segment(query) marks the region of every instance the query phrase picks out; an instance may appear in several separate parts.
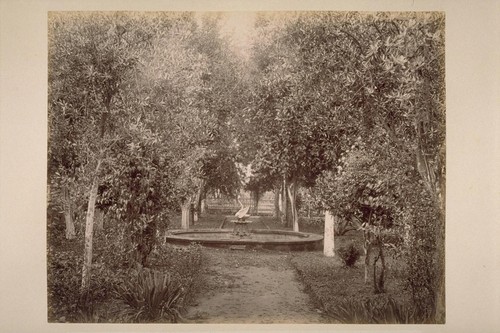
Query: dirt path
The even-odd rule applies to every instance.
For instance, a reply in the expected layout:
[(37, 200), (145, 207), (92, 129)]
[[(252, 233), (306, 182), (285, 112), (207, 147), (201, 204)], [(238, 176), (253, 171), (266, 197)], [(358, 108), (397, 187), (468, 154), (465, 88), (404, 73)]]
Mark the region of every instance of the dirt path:
[(313, 307), (307, 294), (303, 292), (301, 284), (297, 281), (294, 269), (289, 264), (289, 254), (280, 253), (207, 249), (209, 266), (207, 270), (208, 278), (208, 288), (197, 304), (188, 309), (186, 320), (191, 323), (258, 323), (262, 324), (273, 323), (322, 323), (322, 318)]

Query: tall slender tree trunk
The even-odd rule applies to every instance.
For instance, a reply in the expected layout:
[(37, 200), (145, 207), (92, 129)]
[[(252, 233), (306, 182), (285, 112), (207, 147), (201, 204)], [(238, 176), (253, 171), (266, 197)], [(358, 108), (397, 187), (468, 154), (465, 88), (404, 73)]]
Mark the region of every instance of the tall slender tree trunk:
[(191, 202), (191, 199), (187, 198), (189, 199), (184, 199), (184, 200), (181, 205), (181, 228), (188, 231), (190, 224)]
[(292, 220), (293, 227), (293, 231), (298, 232), (299, 230), (299, 222), (297, 209), (296, 204), (296, 199), (297, 185), (295, 180), (291, 180), (293, 181), (290, 181), (287, 187), (289, 199), (290, 199), (291, 216)]
[(204, 197), (201, 201), (200, 208), (200, 214), (204, 214), (206, 211), (206, 200)]
[(195, 203), (193, 215), (193, 224), (194, 224), (198, 221), (199, 215), (201, 211), (201, 203), (203, 195), (205, 189), (205, 185), (206, 181), (205, 180), (201, 180), (199, 186), (195, 199)]
[[(373, 265), (373, 280), (375, 293), (381, 293), (385, 292), (385, 271), (386, 267), (385, 260), (385, 256), (383, 250), (383, 244), (381, 240), (377, 243), (378, 251), (379, 251), (377, 256), (374, 260)], [(377, 277), (376, 270), (377, 263), (380, 258), (381, 262), (381, 270), (379, 275)]]
[(281, 216), (282, 222), (286, 227), (290, 226), (290, 215), (288, 209), (288, 200), (287, 187), (287, 183), (286, 178), (284, 178), (282, 184), (282, 192), (281, 196), (282, 202), (282, 209), (281, 211), (282, 215)]
[(74, 222), (72, 214), (71, 204), (71, 200), (69, 188), (66, 185), (63, 190), (63, 197), (64, 213), (66, 229), (65, 235), (68, 240), (74, 239), (76, 236)]
[(334, 217), (329, 210), (325, 210), (325, 216), (324, 237), (324, 247), (323, 251), (325, 256), (330, 257), (331, 257), (335, 256), (334, 247)]
[(85, 293), (90, 285), (90, 281), (92, 258), (93, 227), (94, 223), (95, 203), (97, 198), (99, 177), (98, 176), (101, 163), (101, 159), (98, 160), (89, 196), (88, 207), (86, 217), (85, 238), (84, 261), (82, 273), (82, 283), (81, 288)]
[(280, 187), (276, 187), (274, 191), (274, 216), (277, 222), (278, 221), (280, 220)]

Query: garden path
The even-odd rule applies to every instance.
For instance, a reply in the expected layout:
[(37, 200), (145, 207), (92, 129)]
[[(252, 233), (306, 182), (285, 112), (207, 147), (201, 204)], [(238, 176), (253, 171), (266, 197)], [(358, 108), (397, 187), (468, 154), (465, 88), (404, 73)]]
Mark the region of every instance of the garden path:
[(304, 293), (303, 288), (296, 278), (295, 271), (289, 262), (290, 254), (259, 251), (243, 251), (220, 249), (206, 249), (209, 265), (206, 272), (208, 281), (207, 289), (196, 304), (189, 308), (185, 317), (187, 323), (251, 323), (258, 324), (281, 323), (323, 323), (322, 317), (312, 305), (308, 295)]

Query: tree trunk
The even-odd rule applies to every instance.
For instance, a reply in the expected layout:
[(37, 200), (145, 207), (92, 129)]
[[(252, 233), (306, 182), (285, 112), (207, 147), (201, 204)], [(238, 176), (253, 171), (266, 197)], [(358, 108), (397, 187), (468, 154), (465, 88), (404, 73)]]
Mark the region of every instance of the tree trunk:
[(282, 223), (288, 226), (288, 219), (287, 200), (286, 179), (283, 179), (282, 187), (281, 192), (282, 205), (281, 206), (282, 210), (281, 211), (281, 217)]
[(74, 239), (76, 236), (74, 223), (72, 213), (71, 204), (71, 200), (69, 192), (69, 190), (66, 186), (63, 190), (63, 197), (64, 213), (66, 229), (65, 235), (68, 240)]
[[(385, 283), (385, 257), (383, 251), (383, 244), (381, 239), (379, 239), (377, 243), (378, 251), (377, 257), (374, 259), (373, 266), (373, 275), (374, 291), (376, 294), (379, 293), (384, 293), (385, 291), (384, 285)], [(380, 258), (381, 262), (381, 271), (379, 275), (377, 277), (376, 271), (377, 263)]]
[(253, 190), (253, 213), (254, 215), (258, 215), (258, 209), (259, 197), (260, 195), (259, 190), (255, 190), (254, 192)]
[(442, 199), (442, 209), (439, 220), (439, 224), (437, 229), (437, 233), (436, 246), (438, 250), (437, 257), (437, 270), (436, 293), (436, 304), (435, 319), (436, 323), (445, 323), (446, 318), (445, 289), (445, 221), (444, 223), (445, 215), (444, 206), (444, 202)]
[(205, 186), (206, 181), (201, 179), (198, 190), (196, 195), (194, 204), (195, 204), (194, 208), (193, 217), (193, 226), (198, 220), (199, 214), (201, 211), (201, 203)]
[(200, 208), (200, 214), (204, 214), (206, 211), (206, 199), (202, 199), (201, 201)]
[(364, 275), (364, 281), (366, 285), (368, 282), (368, 274), (370, 262), (371, 249), (371, 245), (367, 237), (367, 231), (364, 231), (364, 248), (363, 246), (365, 256)]
[(293, 227), (293, 231), (298, 232), (299, 232), (298, 215), (296, 204), (296, 199), (297, 185), (295, 180), (291, 180), (287, 188), (290, 201), (291, 211)]
[(190, 199), (186, 199), (182, 202), (181, 207), (181, 213), (182, 211), (181, 220), (181, 228), (185, 230), (188, 230), (190, 225), (190, 215), (191, 205), (191, 201)]
[(385, 262), (385, 258), (383, 250), (383, 245), (381, 240), (380, 239), (379, 248), (379, 257), (381, 261), (381, 271), (378, 278), (378, 281), (376, 281), (376, 290), (380, 293), (386, 292), (385, 291), (385, 271), (386, 267)]
[(95, 203), (97, 198), (98, 188), (98, 175), (101, 163), (101, 161), (99, 158), (97, 165), (93, 181), (89, 195), (88, 207), (86, 217), (85, 240), (84, 258), (84, 262), (82, 272), (82, 283), (81, 288), (83, 292), (86, 292), (90, 284), (90, 280), (92, 259), (92, 249), (94, 217), (95, 207)]
[(334, 247), (334, 217), (329, 210), (325, 210), (325, 217), (324, 238), (324, 247), (323, 251), (325, 256), (330, 257), (331, 257), (335, 256)]
[(281, 188), (277, 187), (274, 192), (274, 216), (276, 220), (276, 221), (280, 221), (280, 189)]
[[(417, 169), (432, 198), (439, 212), (438, 224), (436, 227), (436, 247), (437, 251), (436, 256), (437, 270), (435, 287), (436, 292), (435, 305), (435, 318), (436, 323), (445, 323), (445, 233), (445, 189), (444, 172), (442, 167), (444, 164), (444, 147), (437, 158), (433, 166), (431, 166), (425, 154), (420, 145), (420, 138), (416, 151)], [(417, 127), (417, 133), (421, 132), (419, 127)]]
[(437, 239), (436, 244), (438, 251), (438, 256), (437, 260), (438, 266), (437, 283), (436, 308), (435, 319), (436, 323), (445, 323), (446, 319), (445, 286), (445, 231), (446, 227), (445, 222), (445, 213), (446, 207), (445, 198), (446, 194), (445, 185), (445, 180), (444, 167), (441, 171), (441, 165), (444, 165), (445, 161), (444, 152), (444, 147), (443, 151), (438, 158), (438, 180), (435, 188), (437, 193), (436, 197), (440, 213), (437, 231)]
[(104, 228), (103, 229), (104, 213), (102, 209), (96, 208), (95, 215), (96, 232), (97, 231), (101, 232)]

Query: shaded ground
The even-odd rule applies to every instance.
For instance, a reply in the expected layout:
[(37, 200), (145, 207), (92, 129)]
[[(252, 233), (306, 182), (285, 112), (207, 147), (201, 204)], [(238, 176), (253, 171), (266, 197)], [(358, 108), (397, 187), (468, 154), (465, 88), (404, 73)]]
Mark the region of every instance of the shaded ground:
[(244, 251), (221, 249), (206, 249), (208, 264), (207, 276), (208, 280), (207, 290), (199, 299), (197, 304), (189, 308), (185, 317), (187, 322), (194, 323), (318, 323), (324, 322), (318, 310), (314, 308), (308, 295), (304, 293), (302, 285), (298, 282), (296, 273), (290, 262), (290, 254), (259, 251)]
[[(354, 305), (363, 303), (369, 300), (380, 302), (390, 298), (402, 303), (409, 302), (409, 295), (404, 289), (404, 266), (400, 260), (386, 258), (387, 266), (385, 287), (387, 292), (382, 294), (374, 294), (371, 279), (366, 285), (364, 281), (363, 255), (354, 268), (345, 268), (339, 257), (328, 258), (323, 256), (322, 251), (288, 253), (264, 251), (243, 251), (223, 249), (206, 249), (208, 265), (205, 274), (208, 280), (208, 287), (198, 300), (196, 305), (187, 310), (187, 322), (196, 323), (340, 323), (332, 315), (332, 309), (346, 301)], [(335, 237), (335, 250), (352, 242), (361, 250), (363, 242), (362, 232), (352, 231), (344, 235)], [(300, 231), (323, 234), (322, 220), (316, 219), (300, 219)], [(193, 228), (218, 228), (222, 217), (213, 215), (205, 215)], [(253, 227), (287, 230), (291, 230), (271, 217), (263, 216), (260, 224)]]

